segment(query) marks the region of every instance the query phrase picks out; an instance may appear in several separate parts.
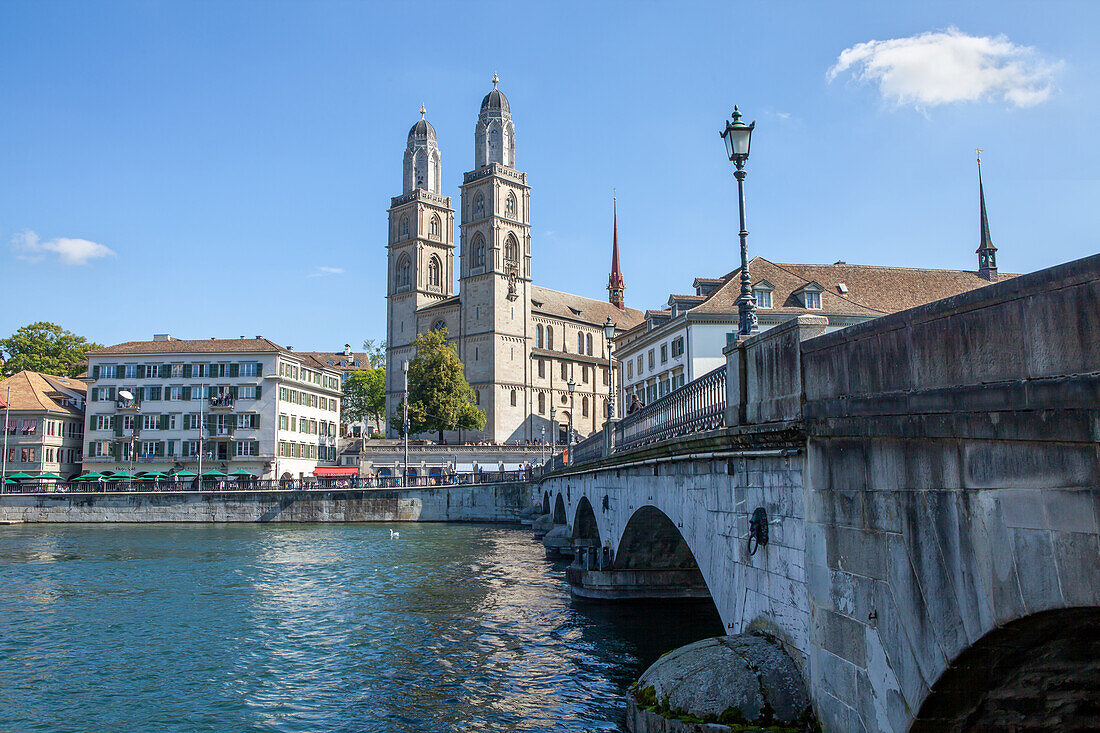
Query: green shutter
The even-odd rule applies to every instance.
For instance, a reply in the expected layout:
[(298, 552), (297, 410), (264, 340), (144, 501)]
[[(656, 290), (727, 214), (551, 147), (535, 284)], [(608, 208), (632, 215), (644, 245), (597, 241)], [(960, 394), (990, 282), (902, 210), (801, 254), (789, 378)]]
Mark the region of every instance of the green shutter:
[(165, 414), (159, 415), (158, 424), (158, 430), (167, 430), (169, 421), (169, 415)]
[(192, 364), (183, 364), (183, 378), (188, 379), (192, 378)]
[(184, 386), (182, 389), (182, 401), (191, 401), (191, 386)]
[(164, 445), (163, 441), (157, 441), (154, 445), (154, 456), (164, 456)]
[(252, 428), (256, 429), (260, 427), (260, 423), (261, 417), (259, 413), (255, 413), (252, 417)]
[(258, 384), (255, 388), (255, 399), (258, 400), (260, 399), (262, 388)]
[(231, 363), (229, 366), (229, 377), (238, 377), (240, 370), (240, 363)]
[(229, 386), (229, 392), (231, 399), (235, 401), (238, 398), (239, 390), (237, 386)]
[(257, 363), (256, 366), (256, 376), (262, 376), (262, 363)]
[(115, 398), (115, 387), (107, 387), (107, 399), (112, 402)]
[(230, 432), (236, 429), (237, 423), (237, 414), (229, 414), (227, 422)]
[(99, 365), (97, 365), (92, 367), (92, 376), (93, 380), (98, 379), (99, 377), (99, 373), (100, 369)]
[(145, 379), (145, 365), (137, 365), (137, 372), (136, 379)]
[(191, 413), (187, 413), (183, 415), (183, 430), (190, 430), (192, 426), (191, 423)]

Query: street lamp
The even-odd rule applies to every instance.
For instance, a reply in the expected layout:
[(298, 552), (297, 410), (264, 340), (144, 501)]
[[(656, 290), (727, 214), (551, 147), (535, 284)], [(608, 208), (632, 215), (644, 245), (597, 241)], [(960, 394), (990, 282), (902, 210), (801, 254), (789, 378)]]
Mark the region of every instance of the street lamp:
[(724, 131), (720, 131), (720, 136), (724, 139), (729, 160), (736, 165), (735, 175), (738, 185), (740, 224), (741, 274), (741, 292), (738, 299), (739, 325), (739, 335), (749, 335), (758, 331), (758, 324), (755, 299), (752, 293), (748, 267), (744, 185), (746, 174), (743, 166), (749, 155), (751, 136), (756, 121), (746, 126), (742, 121), (739, 109), (735, 106), (731, 121), (727, 121)]
[(614, 379), (612, 353), (613, 345), (613, 341), (616, 329), (616, 325), (609, 315), (604, 325), (604, 333), (607, 344), (608, 354), (608, 374), (609, 388), (608, 411), (607, 419), (609, 423), (615, 418), (614, 406)]
[(408, 475), (408, 434), (409, 430), (408, 407), (408, 381), (409, 361), (405, 360), (402, 365), (404, 380), (404, 388), (403, 403), (404, 407), (403, 422), (403, 467), (402, 486), (407, 485)]
[(574, 443), (574, 423), (575, 399), (574, 395), (576, 386), (572, 373), (567, 384), (570, 401), (569, 426), (569, 431), (567, 437), (567, 443), (571, 448)]
[[(556, 451), (556, 440), (559, 429), (559, 427), (556, 421), (556, 411), (555, 406), (551, 404), (550, 412), (551, 432), (551, 437), (550, 460), (553, 461)], [(551, 394), (551, 400), (554, 399), (553, 394)]]

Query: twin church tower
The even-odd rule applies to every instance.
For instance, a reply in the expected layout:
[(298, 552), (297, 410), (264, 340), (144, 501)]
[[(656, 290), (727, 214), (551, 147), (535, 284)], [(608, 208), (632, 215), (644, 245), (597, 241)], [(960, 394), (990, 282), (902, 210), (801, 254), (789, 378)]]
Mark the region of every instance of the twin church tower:
[[(570, 421), (582, 437), (601, 427), (605, 418), (609, 373), (603, 326), (608, 317), (623, 331), (640, 322), (643, 313), (624, 306), (616, 236), (609, 286), (609, 303), (541, 288), (533, 284), (529, 188), (526, 174), (515, 169), (515, 130), (508, 101), (493, 76), (493, 89), (483, 98), (475, 131), (475, 166), (463, 176), (459, 209), (458, 293), (455, 289), (454, 209), (441, 187), (442, 158), (433, 126), (422, 116), (409, 131), (403, 166), (403, 194), (392, 199), (389, 207), (387, 325), (387, 415), (401, 403), (403, 386), (402, 362), (415, 356), (412, 343), (418, 332), (445, 328), (466, 368), (466, 376), (487, 419), (485, 430), (444, 436), (449, 442), (550, 440), (555, 429), (561, 440)], [(566, 383), (573, 378), (576, 393), (569, 400)]]

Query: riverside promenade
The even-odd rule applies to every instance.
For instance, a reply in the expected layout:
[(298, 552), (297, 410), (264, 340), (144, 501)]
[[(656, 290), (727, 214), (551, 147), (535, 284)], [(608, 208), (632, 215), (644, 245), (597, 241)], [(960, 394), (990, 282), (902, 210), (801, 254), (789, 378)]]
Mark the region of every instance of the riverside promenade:
[(126, 523), (141, 522), (470, 522), (519, 523), (521, 511), (528, 508), (530, 491), (528, 484), (518, 481), (502, 481), (493, 483), (395, 488), (342, 488), (194, 491), (151, 491), (0, 494), (0, 523), (29, 522)]

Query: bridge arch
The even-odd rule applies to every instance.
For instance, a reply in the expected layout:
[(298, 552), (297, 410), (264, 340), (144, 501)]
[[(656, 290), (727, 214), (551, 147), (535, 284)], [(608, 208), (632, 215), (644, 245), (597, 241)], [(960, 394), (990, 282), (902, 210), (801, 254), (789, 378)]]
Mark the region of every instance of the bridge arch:
[(1035, 613), (991, 630), (958, 656), (940, 676), (923, 702), (910, 731), (968, 730), (1005, 730), (1024, 724), (1052, 730), (1081, 725), (1081, 729), (1100, 725), (1100, 710), (1095, 699), (1100, 677), (1095, 661), (1100, 655), (1100, 607), (1075, 607)]
[(550, 496), (549, 491), (545, 491), (542, 502), (542, 515), (551, 514), (551, 509)]
[(584, 546), (599, 547), (602, 543), (597, 517), (589, 500), (586, 496), (581, 496), (576, 508), (572, 525), (572, 538), (574, 546)]
[(558, 493), (555, 500), (552, 519), (554, 524), (564, 525), (568, 522), (564, 498), (562, 494)]
[(667, 514), (655, 506), (646, 505), (639, 508), (633, 513), (625, 526), (616, 551), (615, 567), (621, 569), (699, 569), (699, 565), (687, 541)]

